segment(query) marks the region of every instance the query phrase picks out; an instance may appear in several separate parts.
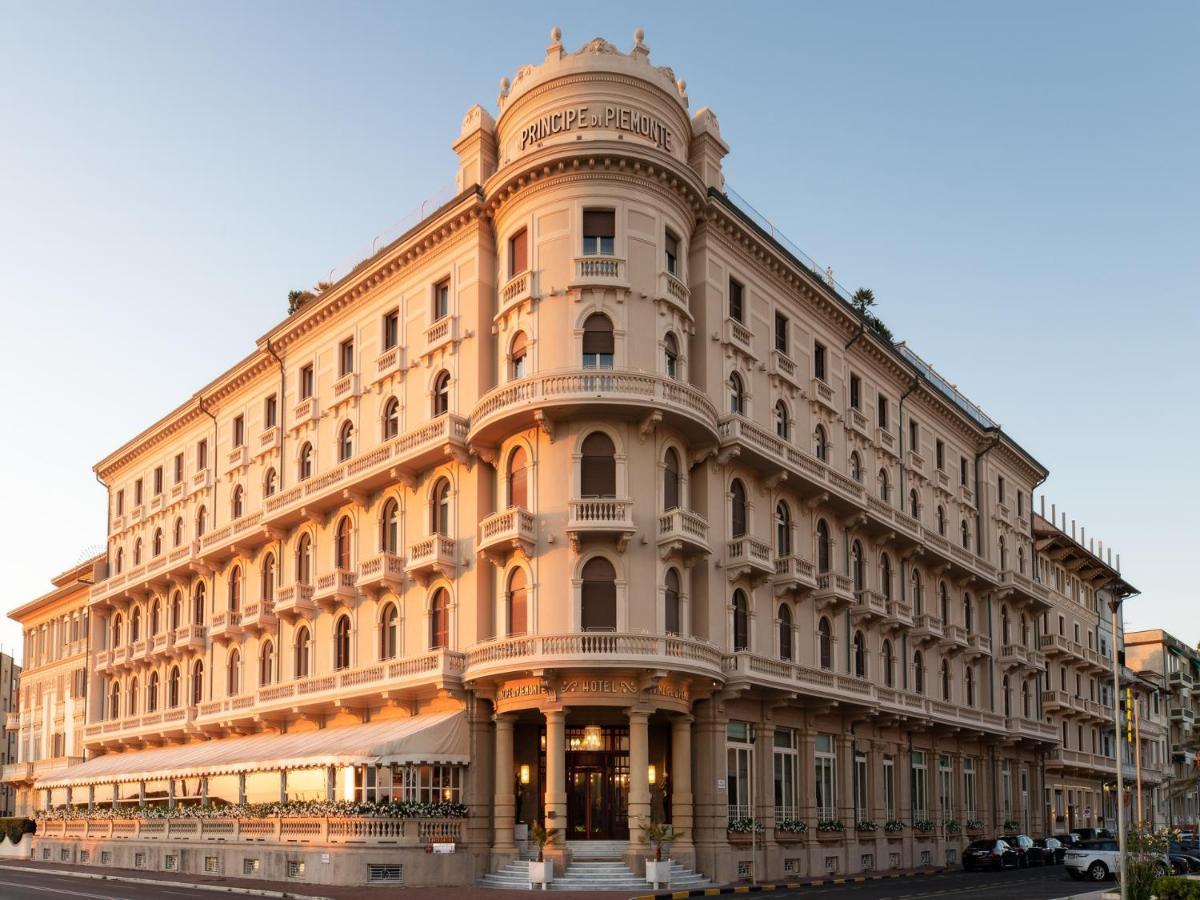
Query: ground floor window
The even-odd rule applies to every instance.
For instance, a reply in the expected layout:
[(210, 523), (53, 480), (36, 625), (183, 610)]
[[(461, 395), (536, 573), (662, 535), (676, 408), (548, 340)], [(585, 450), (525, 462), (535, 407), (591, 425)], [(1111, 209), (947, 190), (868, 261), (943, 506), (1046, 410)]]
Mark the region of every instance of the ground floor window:
[(897, 821), (897, 814), (895, 796), (895, 766), (894, 759), (890, 754), (884, 756), (883, 765), (882, 785), (883, 801), (885, 821)]
[(750, 741), (750, 724), (742, 722), (730, 722), (727, 726), (727, 785), (728, 817), (731, 822), (742, 819), (750, 819), (752, 815), (750, 791), (750, 781), (752, 769), (752, 747)]
[(853, 788), (854, 792), (855, 818), (856, 822), (862, 822), (868, 820), (870, 816), (869, 809), (869, 791), (868, 760), (865, 753), (855, 753), (853, 774), (854, 778)]
[(836, 745), (834, 736), (830, 734), (817, 734), (815, 740), (814, 783), (818, 822), (837, 820), (836, 763)]
[(777, 728), (774, 734), (774, 796), (777, 821), (799, 819), (799, 789), (798, 784), (799, 762), (799, 747), (798, 734), (795, 730), (787, 728)]
[(964, 815), (967, 821), (978, 821), (977, 798), (977, 787), (975, 767), (975, 759), (966, 757), (963, 761), (963, 797)]
[(953, 812), (952, 775), (952, 764), (949, 755), (939, 755), (938, 763), (939, 773), (939, 808), (942, 824), (954, 818)]
[(911, 751), (911, 804), (913, 821), (928, 820), (927, 796), (928, 796), (926, 755), (924, 751)]

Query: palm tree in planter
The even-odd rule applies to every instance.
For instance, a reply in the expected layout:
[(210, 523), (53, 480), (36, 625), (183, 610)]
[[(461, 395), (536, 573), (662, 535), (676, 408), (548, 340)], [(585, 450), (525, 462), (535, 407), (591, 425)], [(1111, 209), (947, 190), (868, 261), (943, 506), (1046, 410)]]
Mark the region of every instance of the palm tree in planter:
[(640, 831), (645, 839), (654, 847), (655, 855), (653, 860), (646, 859), (646, 880), (652, 883), (657, 890), (660, 886), (670, 887), (670, 879), (671, 861), (662, 859), (662, 849), (664, 843), (671, 844), (683, 835), (683, 830), (676, 830), (671, 824), (655, 823), (647, 824), (643, 822), (639, 824)]
[(529, 875), (530, 887), (536, 883), (541, 883), (543, 891), (553, 879), (554, 865), (552, 860), (548, 861), (544, 859), (544, 852), (546, 845), (554, 843), (561, 831), (556, 828), (545, 829), (544, 824), (536, 820), (530, 823), (529, 832), (531, 838), (538, 848), (538, 860), (529, 862)]

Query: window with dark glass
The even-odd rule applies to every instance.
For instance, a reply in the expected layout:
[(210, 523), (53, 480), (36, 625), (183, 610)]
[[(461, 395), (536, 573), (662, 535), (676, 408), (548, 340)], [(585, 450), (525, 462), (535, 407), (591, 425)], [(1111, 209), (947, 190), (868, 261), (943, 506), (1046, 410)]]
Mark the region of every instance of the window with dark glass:
[(936, 468), (940, 471), (944, 471), (944, 455), (945, 447), (944, 443), (941, 439), (937, 439), (935, 445), (935, 460)]
[(527, 588), (527, 577), (524, 569), (517, 567), (512, 572), (509, 578), (506, 595), (507, 635), (522, 635), (527, 633), (528, 629)]
[(734, 479), (731, 485), (731, 526), (733, 538), (739, 538), (746, 535), (748, 517), (746, 492), (741, 479)]
[(143, 501), (143, 482), (140, 478), (135, 480), (134, 487), (134, 507), (141, 506)]
[(861, 377), (852, 373), (849, 380), (849, 400), (851, 408), (857, 410), (861, 410)]
[(385, 351), (390, 350), (398, 346), (399, 340), (399, 309), (394, 309), (384, 314), (382, 321), (382, 346)]
[(612, 321), (606, 316), (597, 312), (588, 317), (584, 324), (584, 330), (582, 338), (582, 367), (586, 369), (612, 369), (614, 362), (614, 338)]
[(510, 378), (514, 380), (526, 376), (527, 342), (525, 332), (517, 332), (512, 341), (510, 356)]
[(666, 270), (671, 276), (680, 277), (679, 260), (679, 238), (668, 229), (665, 233), (665, 258)]
[(678, 343), (674, 333), (668, 332), (664, 337), (663, 343), (665, 370), (668, 377), (674, 379), (678, 377)]
[(740, 588), (734, 591), (733, 602), (733, 651), (749, 650), (749, 612), (747, 596)]
[(335, 567), (344, 571), (350, 570), (351, 565), (352, 526), (349, 517), (343, 517), (338, 524), (335, 537), (335, 557), (334, 561)]
[(397, 398), (391, 396), (384, 405), (383, 428), (383, 436), (385, 440), (391, 439), (397, 437), (399, 433), (399, 410), (400, 406)]
[(334, 669), (339, 670), (349, 668), (351, 661), (351, 633), (350, 620), (348, 616), (342, 616), (337, 621), (334, 632)]
[(345, 339), (339, 346), (339, 377), (344, 377), (350, 374), (354, 371), (354, 343), (353, 339)]
[(909, 449), (914, 452), (919, 452), (919, 423), (914, 419), (910, 418), (909, 423)]
[(588, 209), (583, 212), (583, 242), (582, 255), (613, 256), (615, 251), (615, 212), (610, 209)]
[(305, 400), (313, 397), (314, 387), (314, 369), (312, 364), (307, 364), (301, 367), (299, 377), (299, 395), (301, 400)]
[(181, 483), (184, 477), (184, 453), (178, 453), (175, 457), (173, 471), (173, 483), (177, 484)]
[(670, 568), (666, 572), (664, 590), (664, 629), (667, 634), (681, 634), (680, 595), (680, 577), (676, 568)]
[(789, 351), (789, 337), (788, 333), (789, 325), (789, 320), (784, 316), (777, 311), (774, 316), (774, 335), (775, 349), (787, 357)]
[(508, 264), (509, 278), (528, 270), (528, 234), (527, 229), (521, 228), (509, 239), (508, 246), (509, 253)]
[(791, 610), (785, 603), (779, 606), (778, 623), (778, 632), (779, 652), (780, 660), (791, 661), (793, 657), (793, 622)]
[(960, 457), (960, 484), (965, 486), (967, 484), (968, 476), (968, 462), (966, 457)]
[(278, 423), (278, 400), (276, 394), (271, 394), (264, 400), (264, 428), (274, 428)]
[(592, 432), (583, 442), (581, 446), (580, 477), (580, 492), (582, 497), (616, 497), (616, 475), (615, 448), (611, 439), (602, 432)]
[(117, 491), (115, 501), (115, 509), (118, 516), (123, 515), (124, 511), (124, 490), (122, 489)]
[(346, 421), (342, 426), (339, 432), (338, 445), (338, 457), (340, 462), (344, 462), (350, 459), (353, 454), (353, 433), (354, 431), (352, 422)]
[(517, 507), (528, 508), (528, 488), (527, 479), (528, 471), (526, 450), (522, 447), (517, 447), (512, 452), (509, 457), (506, 479), (507, 507), (512, 508)]
[(583, 566), (581, 592), (581, 623), (583, 631), (614, 631), (616, 627), (616, 598), (615, 571), (609, 561), (602, 557), (593, 557)]
[(153, 489), (156, 496), (161, 494), (163, 491), (163, 466), (159, 466), (154, 469), (153, 476)]
[(998, 502), (1002, 504), (1006, 502), (1005, 490), (1006, 484), (1003, 476), (997, 476), (997, 492)]
[(729, 281), (728, 311), (729, 317), (738, 322), (744, 322), (744, 286), (732, 277)]
[(825, 346), (818, 342), (814, 342), (814, 348), (813, 361), (814, 377), (822, 381), (826, 381), (827, 371), (827, 352)]
[(434, 322), (446, 317), (449, 313), (450, 282), (448, 278), (436, 283), (433, 289), (433, 301), (432, 318)]
[(448, 592), (443, 588), (438, 588), (434, 593), (430, 606), (430, 649), (444, 648), (448, 646), (448, 621), (449, 611)]
[(672, 448), (668, 448), (664, 456), (664, 474), (663, 505), (664, 511), (670, 511), (676, 509), (680, 506), (680, 462), (678, 453)]
[(878, 395), (877, 406), (877, 423), (879, 428), (884, 429), (888, 429), (888, 398), (882, 393)]
[(435, 486), (432, 497), (431, 512), (431, 533), (443, 536), (448, 536), (450, 527), (450, 482), (443, 478)]

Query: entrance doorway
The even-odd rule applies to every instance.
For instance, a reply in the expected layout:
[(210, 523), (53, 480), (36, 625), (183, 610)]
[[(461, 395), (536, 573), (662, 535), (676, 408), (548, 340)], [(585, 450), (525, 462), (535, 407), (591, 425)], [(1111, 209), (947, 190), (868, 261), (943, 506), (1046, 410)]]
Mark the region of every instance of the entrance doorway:
[(627, 726), (588, 726), (566, 728), (567, 822), (566, 839), (571, 841), (590, 840), (628, 840), (629, 735)]

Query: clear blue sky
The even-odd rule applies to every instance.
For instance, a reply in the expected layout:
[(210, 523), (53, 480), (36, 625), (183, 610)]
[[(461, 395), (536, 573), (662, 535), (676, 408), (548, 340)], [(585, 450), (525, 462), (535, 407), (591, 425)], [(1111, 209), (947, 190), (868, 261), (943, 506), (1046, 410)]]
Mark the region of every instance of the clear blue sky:
[[(1193, 3), (604, 3), (605, 11), (564, 14), (552, 4), (218, 3), (12, 3), (0, 0), (0, 260), (7, 341), (0, 362), (8, 439), (0, 442), (0, 560), (4, 573), (0, 607), (8, 610), (47, 589), (49, 577), (104, 540), (104, 496), (90, 466), (249, 351), (254, 339), (284, 315), (287, 290), (312, 284), (454, 177), (451, 143), (470, 104), (493, 108), (500, 77), (542, 59), (551, 25), (560, 24), (570, 50), (599, 34), (628, 50), (635, 27), (643, 27), (654, 60), (688, 81), (692, 107), (712, 106), (733, 151), (726, 161), (727, 181), (848, 287), (872, 286), (886, 321), (1052, 470), (1046, 493), (1093, 534), (1121, 551), (1125, 573), (1144, 593), (1127, 611), (1132, 627), (1164, 626), (1192, 644), (1200, 637), (1194, 579), (1197, 429), (1197, 285), (1200, 281), (1200, 115), (1200, 5)], [(6, 619), (0, 639), (11, 646), (19, 631)]]

